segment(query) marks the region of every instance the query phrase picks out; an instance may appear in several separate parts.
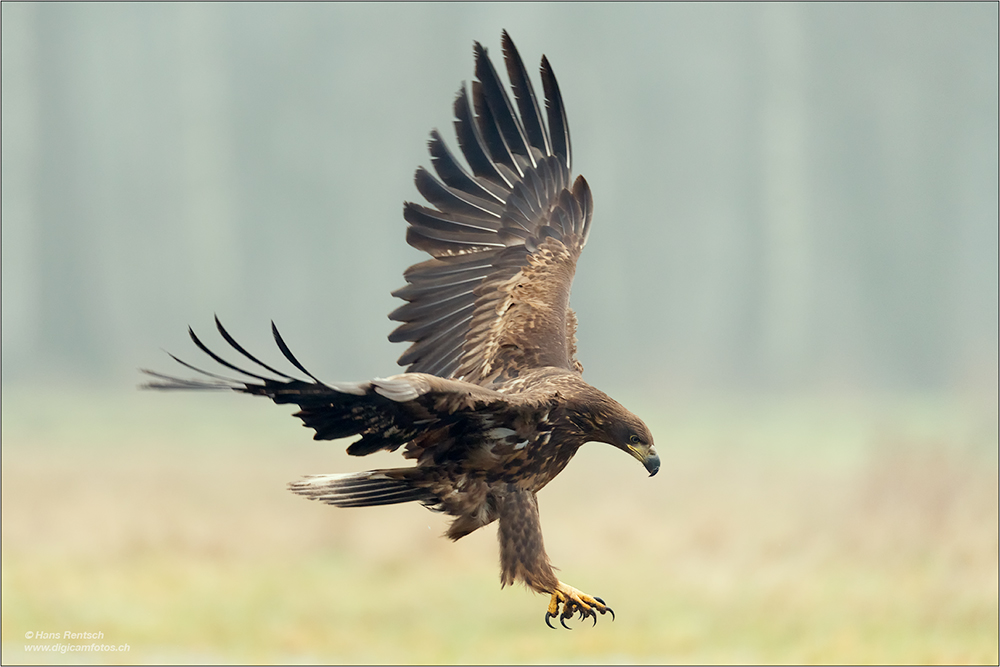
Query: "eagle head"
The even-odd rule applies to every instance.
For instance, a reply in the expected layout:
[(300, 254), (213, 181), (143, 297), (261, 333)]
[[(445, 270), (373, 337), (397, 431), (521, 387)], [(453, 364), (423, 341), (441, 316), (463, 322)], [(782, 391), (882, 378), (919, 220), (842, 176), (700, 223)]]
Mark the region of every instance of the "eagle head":
[(620, 406), (615, 406), (618, 408), (610, 419), (607, 418), (600, 420), (603, 424), (604, 441), (618, 448), (632, 456), (642, 463), (651, 476), (655, 475), (660, 467), (660, 460), (654, 446), (652, 435), (646, 425), (637, 417)]

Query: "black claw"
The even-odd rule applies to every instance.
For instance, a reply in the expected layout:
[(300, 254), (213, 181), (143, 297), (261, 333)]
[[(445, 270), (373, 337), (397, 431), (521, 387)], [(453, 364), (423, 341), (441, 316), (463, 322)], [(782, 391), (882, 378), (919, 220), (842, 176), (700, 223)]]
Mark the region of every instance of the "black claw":
[(615, 620), (615, 615), (613, 610), (606, 604), (604, 600), (598, 597), (594, 597), (594, 600), (598, 602), (605, 607), (605, 610), (601, 610), (601, 613), (604, 614), (606, 609), (612, 616), (612, 620)]
[(565, 617), (560, 616), (560, 621), (564, 628), (570, 630), (573, 628), (571, 628), (565, 624)]
[(548, 626), (552, 629), (555, 629), (553, 625), (552, 626), (549, 619), (554, 617), (555, 616), (547, 611), (545, 615), (545, 621)]
[(593, 627), (596, 627), (597, 617), (598, 616), (594, 613), (592, 613)]

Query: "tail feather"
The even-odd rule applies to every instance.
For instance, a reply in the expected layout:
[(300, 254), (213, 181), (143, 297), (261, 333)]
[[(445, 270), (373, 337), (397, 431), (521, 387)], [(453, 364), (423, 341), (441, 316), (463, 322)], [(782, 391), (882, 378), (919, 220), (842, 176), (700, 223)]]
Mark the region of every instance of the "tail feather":
[[(432, 494), (425, 489), (414, 486), (413, 481), (406, 475), (399, 475), (399, 470), (376, 470), (357, 473), (310, 475), (288, 485), (289, 490), (302, 496), (339, 507), (358, 507), (394, 504), (415, 501), (425, 502), (433, 500)], [(391, 476), (386, 473), (397, 473)]]

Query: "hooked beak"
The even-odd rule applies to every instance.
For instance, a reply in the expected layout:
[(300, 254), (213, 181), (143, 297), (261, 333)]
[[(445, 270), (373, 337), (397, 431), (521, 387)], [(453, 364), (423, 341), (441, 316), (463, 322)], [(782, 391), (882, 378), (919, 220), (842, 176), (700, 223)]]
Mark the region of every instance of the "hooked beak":
[(638, 448), (629, 446), (630, 453), (641, 462), (649, 473), (650, 477), (655, 476), (660, 467), (660, 460), (654, 448), (650, 446), (647, 451), (643, 452)]

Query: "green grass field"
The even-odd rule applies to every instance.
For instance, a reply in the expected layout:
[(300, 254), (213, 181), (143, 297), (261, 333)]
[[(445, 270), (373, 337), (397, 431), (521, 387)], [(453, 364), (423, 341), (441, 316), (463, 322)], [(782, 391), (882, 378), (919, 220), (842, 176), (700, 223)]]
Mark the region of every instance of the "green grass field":
[[(998, 659), (998, 501), (996, 396), (973, 399), (918, 397), (628, 401), (653, 429), (664, 466), (651, 480), (634, 460), (603, 445), (590, 444), (539, 497), (547, 548), (564, 581), (610, 602), (618, 617), (555, 632), (542, 623), (546, 600), (519, 587), (500, 590), (494, 526), (453, 544), (440, 537), (447, 520), (418, 506), (339, 510), (288, 494), (283, 485), (302, 474), (398, 465), (396, 454), (349, 459), (340, 444), (315, 443), (285, 409), (245, 397), (28, 391), (5, 387), (3, 397), (3, 532), (2, 617), (3, 663), (156, 662), (508, 663), (591, 662), (996, 663)], [(26, 652), (27, 633), (103, 632), (103, 643), (129, 646), (128, 653)]]

